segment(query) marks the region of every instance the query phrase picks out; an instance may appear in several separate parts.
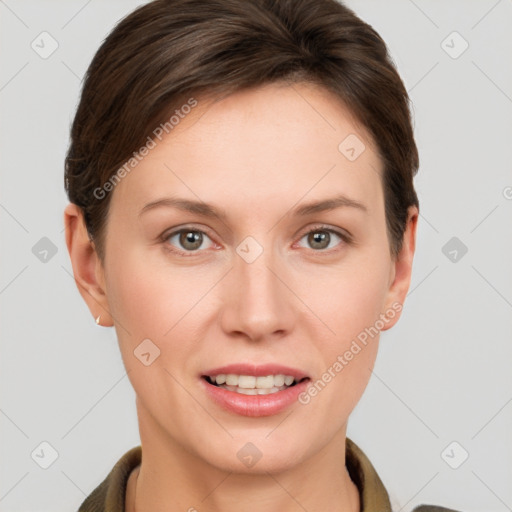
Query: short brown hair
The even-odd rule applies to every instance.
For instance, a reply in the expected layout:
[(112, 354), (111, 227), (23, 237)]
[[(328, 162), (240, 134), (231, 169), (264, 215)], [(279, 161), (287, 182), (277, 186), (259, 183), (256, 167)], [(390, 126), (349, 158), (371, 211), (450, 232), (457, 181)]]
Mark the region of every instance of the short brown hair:
[(278, 81), (316, 83), (336, 95), (374, 139), (384, 167), (382, 178), (387, 228), (391, 254), (395, 257), (401, 249), (409, 205), (419, 206), (413, 183), (420, 162), (413, 134), (408, 94), (383, 41), (374, 29), (356, 16), (354, 12), (336, 0), (155, 0), (138, 8), (118, 23), (99, 48), (87, 70), (78, 107), (71, 129), (71, 138), (65, 162), (65, 187), (70, 201), (82, 208), (87, 229), (100, 258), (104, 258), (104, 234), (111, 194), (99, 200), (94, 192), (105, 184), (146, 140), (187, 97), (216, 94), (222, 96), (241, 90)]

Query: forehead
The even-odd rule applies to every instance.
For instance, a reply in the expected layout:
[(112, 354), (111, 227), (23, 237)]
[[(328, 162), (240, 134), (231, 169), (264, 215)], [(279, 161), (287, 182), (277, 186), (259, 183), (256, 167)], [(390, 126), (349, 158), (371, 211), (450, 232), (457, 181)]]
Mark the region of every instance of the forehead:
[(217, 100), (196, 98), (197, 105), (174, 117), (172, 128), (159, 139), (154, 138), (154, 145), (127, 176), (116, 187), (111, 203), (136, 206), (140, 209), (148, 202), (167, 196), (177, 194), (214, 203), (222, 202), (226, 210), (231, 206), (260, 208), (263, 199), (270, 209), (285, 203), (289, 206), (302, 198), (310, 200), (339, 192), (358, 200), (365, 198), (372, 204), (379, 204), (381, 164), (377, 151), (369, 135), (337, 97), (320, 87), (304, 83), (291, 85), (274, 84), (238, 92)]
[[(250, 154), (250, 148), (253, 147), (253, 154), (260, 154), (262, 149), (282, 153), (294, 149), (299, 153), (313, 147), (330, 153), (333, 149), (338, 151), (341, 140), (350, 134), (356, 135), (367, 146), (373, 146), (373, 142), (367, 130), (355, 117), (341, 99), (319, 85), (308, 83), (288, 84), (280, 82), (240, 91), (223, 98), (211, 98), (197, 99), (198, 106), (185, 115), (180, 116), (172, 130), (173, 143), (177, 145), (201, 143), (208, 146), (208, 139), (214, 139), (216, 145), (221, 144), (223, 148), (231, 147), (237, 143), (244, 143), (245, 154)], [(258, 147), (257, 142), (265, 142), (265, 147)], [(223, 134), (229, 134), (230, 138), (225, 138)]]

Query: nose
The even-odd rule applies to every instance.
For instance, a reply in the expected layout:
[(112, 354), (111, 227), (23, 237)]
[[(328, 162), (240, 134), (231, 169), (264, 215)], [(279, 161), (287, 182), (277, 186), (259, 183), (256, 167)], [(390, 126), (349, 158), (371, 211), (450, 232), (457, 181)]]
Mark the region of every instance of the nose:
[[(233, 267), (222, 283), (223, 302), (223, 309), (221, 313), (221, 326), (225, 333), (231, 337), (236, 336), (251, 341), (261, 341), (281, 338), (291, 331), (299, 313), (297, 305), (300, 304), (287, 282), (291, 280), (290, 273), (286, 268), (285, 262), (268, 245), (256, 244), (253, 239), (247, 245), (241, 244), (234, 256)], [(253, 256), (264, 250), (252, 261)]]

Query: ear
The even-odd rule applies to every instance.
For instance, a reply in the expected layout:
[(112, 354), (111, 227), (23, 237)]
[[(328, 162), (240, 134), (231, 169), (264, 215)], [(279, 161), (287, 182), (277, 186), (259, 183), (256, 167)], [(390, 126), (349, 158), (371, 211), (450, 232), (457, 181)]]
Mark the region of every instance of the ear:
[(385, 302), (385, 310), (383, 313), (387, 319), (384, 327), (380, 330), (386, 330), (391, 328), (397, 322), (400, 317), (403, 305), (410, 286), (414, 253), (415, 253), (417, 223), (419, 212), (417, 206), (411, 206), (408, 210), (408, 217), (401, 250), (392, 264), (390, 271), (389, 287)]
[(64, 219), (66, 242), (71, 261), (76, 284), (81, 295), (95, 319), (101, 315), (99, 325), (109, 326), (113, 324), (107, 300), (103, 266), (94, 246), (94, 242), (89, 237), (81, 208), (71, 202), (64, 210)]

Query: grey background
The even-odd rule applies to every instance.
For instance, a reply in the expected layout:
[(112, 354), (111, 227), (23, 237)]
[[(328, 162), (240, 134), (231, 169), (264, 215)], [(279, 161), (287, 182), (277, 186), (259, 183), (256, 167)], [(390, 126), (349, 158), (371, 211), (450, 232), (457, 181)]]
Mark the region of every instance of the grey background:
[[(352, 0), (346, 3), (375, 28), (387, 43), (412, 98), (421, 165), (416, 181), (421, 211), (413, 279), (402, 317), (394, 329), (382, 333), (379, 356), (368, 389), (352, 415), (347, 434), (367, 453), (388, 490), (396, 510), (408, 511), (420, 503), (440, 504), (469, 512), (497, 512), (512, 510), (512, 268), (512, 1)], [(2, 231), (0, 293), (2, 315), (0, 497), (0, 511), (75, 511), (84, 498), (102, 481), (122, 454), (139, 443), (134, 394), (124, 370), (113, 329), (98, 328), (75, 287), (63, 233), (63, 210), (67, 202), (63, 186), (63, 165), (70, 125), (78, 99), (80, 81), (95, 51), (115, 23), (143, 1), (28, 1), (0, 0), (2, 65), (0, 69), (1, 153), (0, 223)], [(46, 30), (60, 46), (45, 60), (30, 45)], [(46, 470), (37, 463), (50, 462), (51, 450), (43, 445), (44, 457), (30, 456), (46, 440), (59, 456)], [(56, 247), (43, 262), (44, 236)], [(465, 449), (470, 455), (456, 470), (447, 464), (460, 464)], [(465, 42), (452, 31), (457, 31), (470, 47), (455, 59)]]

